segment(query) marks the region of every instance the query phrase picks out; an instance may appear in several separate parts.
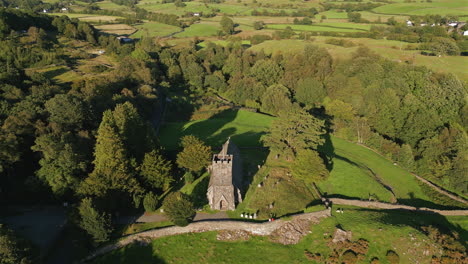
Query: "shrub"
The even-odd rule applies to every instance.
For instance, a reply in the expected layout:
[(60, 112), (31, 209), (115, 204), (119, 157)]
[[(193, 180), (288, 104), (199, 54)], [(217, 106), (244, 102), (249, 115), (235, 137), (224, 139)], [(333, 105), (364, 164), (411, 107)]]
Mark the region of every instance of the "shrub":
[(154, 193), (150, 192), (146, 194), (143, 201), (143, 204), (145, 211), (150, 212), (152, 212), (156, 210), (158, 203), (158, 199)]
[(168, 195), (164, 201), (163, 206), (168, 217), (172, 221), (179, 226), (186, 226), (193, 218), (195, 214), (193, 207), (193, 203), (190, 201), (188, 196), (180, 192), (176, 192)]
[(351, 250), (347, 250), (342, 256), (342, 263), (347, 264), (355, 264), (357, 261), (357, 257), (356, 253)]
[(396, 264), (400, 263), (400, 259), (398, 254), (395, 252), (391, 250), (389, 250), (386, 255), (387, 259), (390, 264)]

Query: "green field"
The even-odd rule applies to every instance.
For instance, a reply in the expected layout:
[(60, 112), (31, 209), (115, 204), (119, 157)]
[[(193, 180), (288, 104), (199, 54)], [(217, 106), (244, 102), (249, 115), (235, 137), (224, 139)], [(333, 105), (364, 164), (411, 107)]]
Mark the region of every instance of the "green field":
[(320, 18), (323, 14), (324, 15), (328, 18), (326, 19), (347, 19), (347, 13), (345, 12), (340, 12), (333, 10), (330, 10), (322, 12), (317, 15), (316, 14), (316, 18)]
[(214, 23), (209, 23), (211, 24), (194, 24), (187, 28), (185, 28), (184, 32), (179, 33), (174, 35), (176, 37), (181, 37), (179, 38), (188, 37), (192, 37), (201, 36), (199, 37), (206, 36), (215, 36), (217, 35), (219, 30), (220, 30), (220, 26), (219, 25)]
[(176, 32), (182, 31), (181, 30), (181, 28), (174, 26), (160, 23), (156, 22), (145, 22), (145, 23), (134, 26), (139, 30), (137, 32), (130, 36), (137, 38), (141, 38), (141, 37), (146, 35), (147, 33), (149, 37), (160, 36), (167, 36)]
[[(353, 28), (351, 27), (355, 25), (354, 24), (346, 23), (321, 23), (326, 25), (321, 26), (320, 24), (307, 25), (281, 24), (268, 24), (267, 27), (269, 29), (285, 29), (286, 27), (290, 27), (295, 31), (308, 31), (329, 32), (363, 32), (368, 30), (366, 29), (360, 29), (363, 28), (370, 28), (370, 25), (356, 25), (356, 27), (362, 27), (360, 28)], [(330, 26), (330, 24), (332, 24), (344, 25), (346, 24), (350, 26), (347, 28), (342, 27)]]
[[(378, 257), (383, 264), (388, 264), (385, 257), (387, 251), (391, 249), (398, 253), (401, 264), (412, 263), (430, 263), (432, 255), (440, 256), (440, 247), (421, 232), (420, 227), (434, 225), (445, 227), (458, 232), (462, 239), (466, 238), (466, 220), (464, 226), (458, 226), (453, 223), (460, 223), (458, 217), (446, 217), (428, 214), (417, 214), (409, 212), (376, 210), (344, 207), (344, 214), (335, 213), (332, 209), (333, 216), (322, 220), (319, 224), (311, 226), (311, 233), (304, 238), (297, 245), (283, 245), (270, 242), (267, 237), (252, 236), (249, 240), (236, 242), (218, 241), (216, 237), (216, 232), (196, 233), (165, 237), (154, 240), (147, 247), (134, 244), (113, 252), (95, 260), (94, 264), (127, 263), (232, 263), (317, 263), (307, 259), (304, 254), (305, 250), (315, 253), (319, 253), (326, 258), (330, 253), (332, 244), (327, 243), (337, 226), (352, 232), (352, 240), (355, 241), (361, 238), (369, 242), (368, 252), (360, 263), (370, 263), (371, 258)], [(425, 250), (415, 250), (415, 244), (420, 248)]]
[(83, 21), (93, 22), (106, 21), (113, 21), (123, 17), (113, 16), (102, 15), (92, 14), (85, 14), (67, 13), (47, 13), (48, 15), (55, 16), (64, 16), (64, 15), (70, 18), (76, 18)]
[(211, 146), (218, 147), (225, 142), (227, 138), (231, 136), (231, 140), (240, 147), (250, 147), (261, 146), (260, 137), (269, 127), (274, 117), (271, 117), (243, 110), (235, 111), (228, 110), (209, 119), (186, 122), (168, 122), (163, 125), (160, 134), (160, 141), (162, 146), (171, 150), (177, 148), (179, 143), (179, 139), (184, 135), (192, 134), (203, 139)]
[(390, 14), (402, 15), (400, 14), (409, 15), (424, 15), (428, 14), (451, 15), (468, 15), (468, 6), (466, 1), (449, 0), (439, 0), (428, 3), (400, 3), (390, 4), (378, 7), (372, 10), (377, 13)]

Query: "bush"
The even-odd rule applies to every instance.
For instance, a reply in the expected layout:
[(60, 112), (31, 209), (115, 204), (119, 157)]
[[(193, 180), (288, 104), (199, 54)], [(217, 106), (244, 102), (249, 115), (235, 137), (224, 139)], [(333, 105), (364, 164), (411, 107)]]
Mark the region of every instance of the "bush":
[(164, 201), (163, 204), (164, 209), (169, 219), (179, 226), (186, 226), (192, 220), (195, 215), (195, 212), (193, 208), (193, 203), (190, 201), (188, 196), (180, 192), (176, 192), (168, 195)]
[(395, 252), (391, 250), (389, 250), (386, 255), (387, 259), (390, 264), (399, 264), (400, 262), (399, 255)]
[(355, 264), (357, 261), (357, 257), (356, 253), (351, 250), (347, 250), (342, 256), (342, 263), (347, 264)]
[(145, 211), (150, 212), (152, 212), (156, 210), (158, 203), (158, 199), (154, 193), (150, 192), (146, 194), (143, 201), (143, 204)]

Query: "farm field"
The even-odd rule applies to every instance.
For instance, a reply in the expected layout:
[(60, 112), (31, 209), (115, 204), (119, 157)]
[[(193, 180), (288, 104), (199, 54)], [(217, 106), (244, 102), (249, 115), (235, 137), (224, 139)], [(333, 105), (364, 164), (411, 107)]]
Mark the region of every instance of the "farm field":
[(106, 25), (96, 25), (95, 28), (101, 31), (109, 34), (122, 35), (129, 35), (134, 34), (137, 30), (137, 29), (131, 26), (124, 24), (110, 24)]
[(62, 16), (64, 15), (69, 17), (70, 18), (76, 18), (83, 21), (90, 22), (101, 22), (99, 21), (105, 22), (114, 21), (118, 19), (123, 17), (113, 16), (102, 15), (92, 14), (86, 14), (66, 13), (48, 13), (48, 15), (57, 16)]
[[(284, 29), (290, 26), (292, 30), (297, 31), (308, 31), (329, 32), (360, 32), (367, 31), (366, 29), (350, 28), (352, 27), (347, 28), (331, 26), (329, 25), (335, 23), (323, 23), (326, 25), (314, 25), (316, 24), (310, 25), (305, 25), (283, 24), (271, 24), (267, 25), (268, 30), (269, 29)], [(340, 22), (338, 25), (342, 25)], [(368, 25), (364, 25), (365, 28)]]
[[(460, 56), (443, 56), (441, 57), (421, 55), (418, 51), (402, 49), (409, 43), (390, 40), (379, 40), (363, 38), (343, 38), (351, 41), (357, 44), (361, 44), (369, 48), (384, 57), (391, 60), (398, 61), (403, 61), (408, 59), (412, 59), (414, 65), (425, 66), (437, 72), (449, 72), (455, 74), (462, 80), (468, 81), (468, 73), (464, 70), (467, 64), (466, 57)], [(263, 49), (266, 53), (281, 52), (297, 52), (303, 50), (304, 46), (308, 44), (317, 45), (326, 49), (335, 59), (340, 58), (349, 58), (354, 51), (357, 50), (358, 46), (352, 47), (343, 47), (324, 43), (326, 40), (333, 37), (313, 36), (314, 41), (290, 40), (280, 40), (282, 41), (272, 40), (266, 41), (260, 44), (252, 46), (250, 49), (258, 51)]]
[[(393, 249), (400, 257), (400, 263), (429, 263), (432, 255), (440, 255), (440, 246), (423, 234), (420, 227), (436, 224), (459, 231), (462, 238), (466, 236), (466, 226), (457, 226), (458, 218), (426, 214), (418, 214), (401, 211), (389, 211), (344, 207), (344, 214), (338, 214), (332, 209), (332, 216), (311, 227), (311, 232), (296, 245), (283, 245), (271, 242), (267, 237), (252, 236), (246, 241), (220, 241), (216, 239), (217, 232), (196, 233), (165, 237), (154, 240), (147, 246), (142, 246), (134, 244), (112, 252), (95, 260), (93, 264), (124, 263), (195, 263), (201, 261), (205, 263), (250, 263), (254, 258), (256, 263), (318, 263), (307, 259), (304, 253), (305, 250), (327, 257), (331, 251), (330, 245), (326, 242), (332, 235), (337, 226), (352, 232), (352, 241), (356, 241), (361, 238), (369, 241), (369, 248), (361, 263), (370, 263), (371, 258), (378, 257), (382, 263), (387, 263), (385, 256), (387, 251)], [(415, 243), (429, 252), (424, 255), (422, 250), (414, 250)]]
[(181, 28), (174, 26), (160, 23), (156, 22), (144, 22), (144, 23), (136, 25), (134, 26), (139, 30), (130, 37), (140, 38), (143, 36), (147, 35), (152, 37), (157, 36), (167, 36), (176, 32), (178, 32), (182, 30)]
[(198, 24), (194, 24), (187, 28), (185, 28), (183, 32), (175, 34), (174, 36), (177, 37), (181, 38), (186, 37), (192, 37), (201, 36), (199, 37), (206, 36), (216, 36), (220, 28), (219, 24), (211, 23), (202, 23)]

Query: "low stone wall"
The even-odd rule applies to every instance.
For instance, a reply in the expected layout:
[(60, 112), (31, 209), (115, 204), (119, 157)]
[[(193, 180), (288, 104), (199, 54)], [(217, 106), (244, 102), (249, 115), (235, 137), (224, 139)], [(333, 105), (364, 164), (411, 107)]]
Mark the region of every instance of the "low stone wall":
[(126, 246), (134, 242), (147, 241), (162, 237), (190, 233), (198, 233), (211, 231), (230, 230), (242, 230), (255, 235), (268, 236), (285, 225), (287, 225), (296, 221), (312, 221), (331, 216), (331, 212), (329, 208), (321, 211), (296, 215), (292, 216), (292, 220), (287, 221), (281, 219), (270, 222), (259, 223), (227, 220), (209, 221), (204, 221), (194, 222), (184, 227), (175, 226), (153, 230), (146, 231), (125, 237), (115, 243), (98, 249), (83, 260), (82, 263), (83, 263), (101, 255), (108, 253), (112, 251)]
[(334, 204), (345, 205), (349, 205), (368, 208), (387, 209), (399, 209), (412, 211), (437, 213), (441, 215), (448, 216), (468, 216), (468, 210), (440, 210), (421, 207), (416, 207), (404, 205), (392, 204), (372, 201), (350, 200), (346, 199), (334, 198), (327, 199)]

